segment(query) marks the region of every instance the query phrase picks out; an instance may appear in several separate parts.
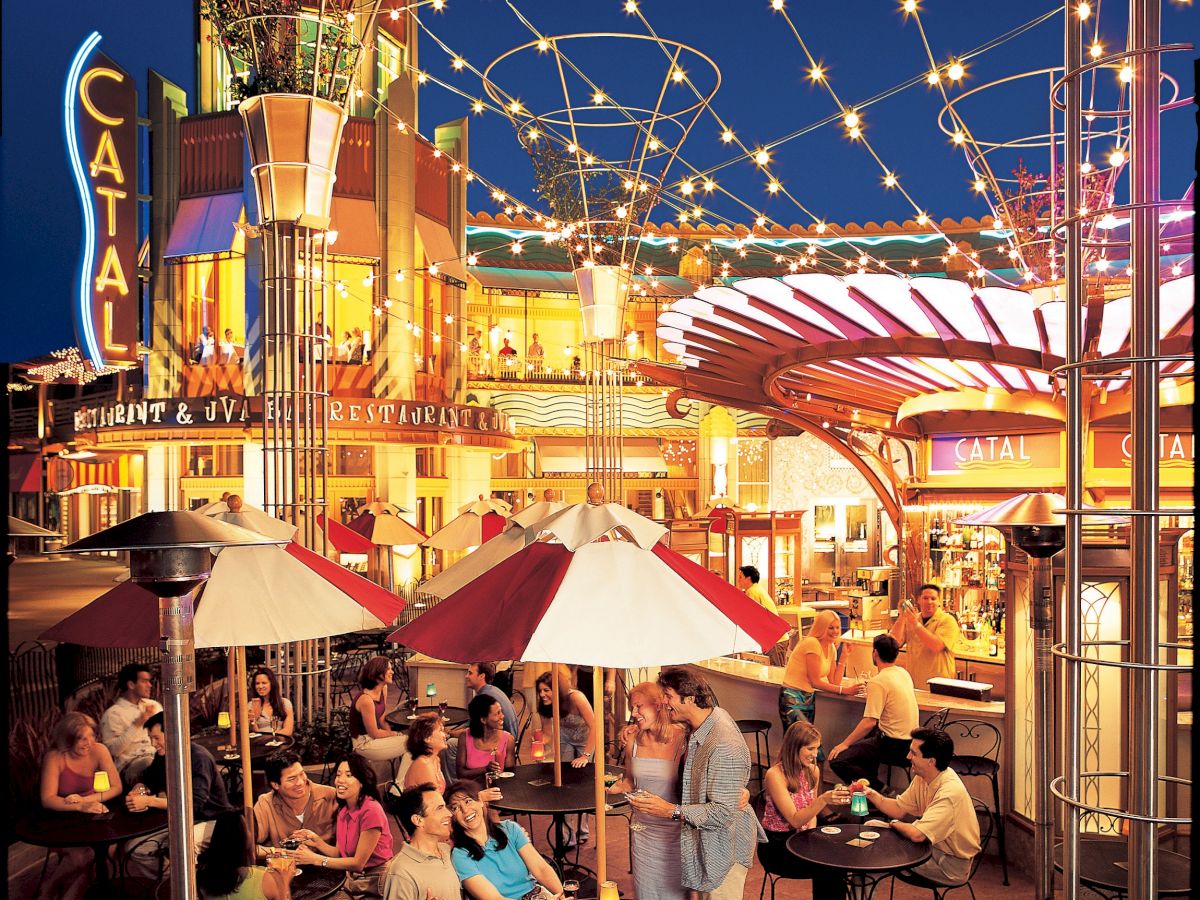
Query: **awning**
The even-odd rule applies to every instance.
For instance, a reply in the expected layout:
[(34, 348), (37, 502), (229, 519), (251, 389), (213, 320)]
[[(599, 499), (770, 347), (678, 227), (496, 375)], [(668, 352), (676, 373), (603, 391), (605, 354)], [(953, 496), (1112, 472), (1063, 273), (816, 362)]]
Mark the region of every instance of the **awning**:
[(200, 255), (227, 253), (232, 251), (235, 233), (234, 223), (244, 218), (243, 194), (238, 192), (183, 199), (180, 203), (163, 258), (175, 258)]
[(9, 493), (38, 493), (41, 489), (41, 466), (34, 464), (39, 462), (40, 456), (36, 454), (15, 454), (9, 456), (8, 464), (9, 468)]
[[(483, 266), (471, 268), (470, 273), (484, 288), (512, 291), (578, 293), (578, 287), (572, 272), (559, 270), (508, 268), (503, 267)], [(697, 287), (687, 279), (677, 276), (649, 276), (639, 275), (634, 278), (637, 288), (646, 290), (649, 297), (679, 297), (691, 295)], [(631, 300), (640, 297), (640, 290), (631, 294)]]
[(337, 257), (371, 259), (381, 259), (379, 237), (374, 202), (367, 199), (335, 196), (332, 199), (330, 229), (338, 232), (337, 240), (330, 246), (330, 255)]
[[(542, 473), (586, 473), (586, 462), (584, 439), (575, 437), (539, 437), (535, 439)], [(655, 473), (666, 473), (667, 467), (659, 449), (657, 440), (653, 438), (624, 438), (622, 446), (623, 472), (633, 474), (642, 472)]]
[(416, 218), (417, 230), (427, 258), (429, 262), (437, 264), (441, 270), (452, 276), (465, 281), (467, 277), (464, 263), (449, 232), (446, 227), (423, 215), (417, 213)]

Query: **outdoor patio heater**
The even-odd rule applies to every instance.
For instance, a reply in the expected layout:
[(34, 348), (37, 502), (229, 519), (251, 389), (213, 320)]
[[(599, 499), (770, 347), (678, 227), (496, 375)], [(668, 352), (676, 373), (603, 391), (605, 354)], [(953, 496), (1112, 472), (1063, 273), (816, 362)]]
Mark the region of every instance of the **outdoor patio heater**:
[(148, 512), (63, 547), (62, 553), (129, 552), (130, 579), (158, 596), (162, 658), (160, 678), (163, 690), (167, 752), (168, 825), (170, 857), (177, 863), (170, 867), (171, 896), (179, 900), (193, 900), (198, 896), (193, 865), (179, 863), (194, 857), (193, 810), (191, 791), (189, 696), (195, 687), (195, 654), (193, 624), (193, 592), (210, 577), (213, 548), (276, 543), (280, 542), (190, 511)]
[(1046, 493), (1025, 493), (969, 516), (957, 520), (957, 524), (993, 527), (1001, 531), (1007, 540), (1026, 553), (1031, 560), (1029, 616), (1034, 643), (1033, 697), (1034, 701), (1033, 729), (1034, 757), (1034, 858), (1035, 896), (1040, 900), (1053, 897), (1053, 806), (1049, 783), (1052, 776), (1052, 752), (1054, 729), (1053, 661), (1051, 651), (1054, 635), (1053, 567), (1051, 559), (1066, 546), (1065, 518), (1061, 511), (1066, 505), (1063, 496)]

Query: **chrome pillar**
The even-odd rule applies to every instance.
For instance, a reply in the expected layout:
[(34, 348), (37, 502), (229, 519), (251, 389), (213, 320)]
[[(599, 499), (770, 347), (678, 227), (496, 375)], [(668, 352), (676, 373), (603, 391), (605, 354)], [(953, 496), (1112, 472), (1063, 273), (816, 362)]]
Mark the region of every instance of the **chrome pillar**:
[[(1086, 432), (1084, 417), (1082, 355), (1082, 322), (1085, 299), (1081, 222), (1076, 217), (1082, 204), (1082, 85), (1078, 76), (1072, 77), (1082, 63), (1082, 24), (1068, 4), (1064, 12), (1064, 174), (1063, 178), (1065, 231), (1064, 264), (1066, 312), (1065, 381), (1065, 414), (1066, 448), (1065, 497), (1067, 510), (1083, 509), (1083, 484)], [(1066, 796), (1077, 801), (1081, 798), (1080, 762), (1081, 700), (1081, 668), (1073, 659), (1063, 659), (1061, 666), (1061, 775)], [(1083, 541), (1081, 516), (1068, 513), (1065, 522), (1065, 604), (1062, 636), (1067, 654), (1080, 656)], [(1078, 808), (1063, 803), (1063, 886), (1065, 900), (1077, 900), (1079, 889), (1079, 850), (1080, 816)], [(1053, 895), (1053, 868), (1038, 879), (1037, 900), (1045, 900)]]
[[(1131, 507), (1129, 629), (1129, 662), (1152, 666), (1159, 662), (1158, 596), (1159, 474), (1158, 468), (1159, 398), (1159, 252), (1158, 224), (1159, 162), (1160, 18), (1160, 0), (1130, 0), (1129, 41), (1134, 78), (1130, 86), (1130, 170), (1132, 294), (1131, 352), (1136, 361), (1131, 364)], [(1129, 715), (1127, 810), (1136, 816), (1156, 817), (1158, 810), (1160, 676), (1158, 670), (1133, 668), (1128, 671), (1128, 709), (1136, 714)], [(1129, 896), (1136, 899), (1157, 897), (1158, 877), (1157, 824), (1132, 818), (1129, 823), (1128, 857)]]

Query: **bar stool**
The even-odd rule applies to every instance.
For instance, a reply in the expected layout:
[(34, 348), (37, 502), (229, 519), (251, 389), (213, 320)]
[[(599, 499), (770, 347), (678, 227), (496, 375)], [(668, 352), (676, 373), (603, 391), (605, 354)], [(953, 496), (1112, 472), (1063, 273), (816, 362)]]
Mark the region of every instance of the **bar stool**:
[(961, 777), (975, 776), (986, 778), (991, 782), (993, 801), (992, 814), (994, 818), (1004, 885), (1008, 885), (1005, 831), (1004, 819), (1001, 811), (998, 785), (999, 755), (1002, 739), (1001, 731), (990, 723), (978, 719), (962, 718), (946, 724), (942, 727), (959, 745), (968, 740), (981, 741), (980, 753), (976, 754), (955, 754), (948, 766)]
[[(772, 724), (767, 720), (751, 719), (737, 719), (736, 724), (740, 732), (744, 735), (754, 734), (754, 759), (752, 763), (752, 770), (755, 770), (760, 793), (763, 788), (764, 772), (772, 765), (769, 747), (769, 732)], [(762, 765), (763, 749), (765, 747), (766, 765)], [(760, 736), (763, 744), (760, 747)]]

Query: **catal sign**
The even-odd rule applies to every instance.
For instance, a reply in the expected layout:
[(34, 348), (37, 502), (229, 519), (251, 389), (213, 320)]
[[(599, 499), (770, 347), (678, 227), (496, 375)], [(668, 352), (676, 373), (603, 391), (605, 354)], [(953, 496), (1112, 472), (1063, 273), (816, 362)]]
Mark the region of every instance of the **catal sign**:
[(138, 194), (136, 173), (137, 151), (137, 95), (132, 77), (96, 49), (101, 37), (95, 31), (81, 45), (68, 69), (64, 97), (64, 124), (68, 156), (81, 207), (83, 232), (75, 304), (77, 335), (84, 354), (94, 367), (135, 364), (137, 359), (139, 297), (136, 271)]

